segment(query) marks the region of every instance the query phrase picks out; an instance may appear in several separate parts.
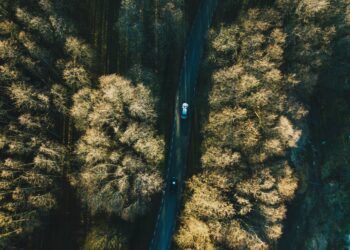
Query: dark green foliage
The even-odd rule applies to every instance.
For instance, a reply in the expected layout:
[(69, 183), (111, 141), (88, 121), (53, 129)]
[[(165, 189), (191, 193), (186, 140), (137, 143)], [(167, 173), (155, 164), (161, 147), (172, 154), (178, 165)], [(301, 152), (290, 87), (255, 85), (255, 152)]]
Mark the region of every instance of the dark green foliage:
[[(319, 37), (306, 35), (300, 37), (305, 43), (313, 46), (312, 50), (302, 54), (298, 53), (299, 61), (300, 70), (303, 66), (313, 77), (314, 90), (311, 96), (310, 125), (310, 132), (311, 150), (303, 152), (306, 156), (305, 161), (299, 170), (301, 177), (301, 184), (300, 194), (293, 208), (290, 219), (287, 225), (287, 231), (281, 241), (281, 249), (346, 249), (345, 237), (349, 231), (349, 196), (347, 191), (349, 187), (349, 176), (346, 169), (349, 161), (349, 112), (348, 97), (349, 93), (348, 74), (350, 65), (348, 51), (349, 45), (347, 32), (349, 28), (349, 12), (348, 1), (338, 0), (340, 1), (321, 1), (326, 7), (320, 9), (316, 8), (307, 11), (307, 15), (299, 16), (299, 23), (307, 30), (308, 25), (319, 32)], [(317, 59), (318, 65), (309, 62), (309, 58)], [(296, 242), (294, 248), (287, 248), (291, 242)], [(312, 161), (306, 161), (307, 157), (311, 157)], [(296, 214), (303, 215), (294, 219)], [(304, 77), (306, 82), (311, 78)], [(329, 30), (333, 31), (330, 35)], [(303, 154), (299, 160), (303, 158)]]
[(182, 46), (184, 42), (184, 31), (185, 27), (183, 10), (185, 5), (182, 0), (171, 1), (165, 0), (146, 1), (126, 0), (121, 2), (118, 21), (115, 25), (118, 30), (119, 44), (120, 48), (119, 53), (121, 53), (120, 58), (129, 68), (136, 64), (142, 63), (142, 65), (153, 68), (160, 73), (162, 73), (171, 50), (175, 50)]

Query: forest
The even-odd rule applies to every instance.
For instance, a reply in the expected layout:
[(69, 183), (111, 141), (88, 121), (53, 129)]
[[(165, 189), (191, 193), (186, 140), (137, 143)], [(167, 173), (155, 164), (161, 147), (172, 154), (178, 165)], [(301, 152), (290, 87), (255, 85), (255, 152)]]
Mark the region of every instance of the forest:
[[(283, 250), (350, 249), (350, 75), (350, 0), (79, 0), (0, 0), (0, 250), (141, 250), (145, 249), (242, 250), (278, 249)], [(185, 67), (196, 68), (191, 43), (203, 48), (195, 78), (181, 78)], [(203, 27), (200, 17), (208, 14), (214, 8), (210, 27)], [(160, 229), (159, 222), (168, 225), (169, 231), (162, 239), (155, 237)], [(189, 116), (183, 117), (182, 102), (189, 102)], [(159, 241), (169, 239), (168, 248), (156, 247)], [(193, 34), (199, 26), (206, 34)], [(186, 152), (186, 158), (178, 160), (181, 150)], [(173, 161), (180, 162), (181, 172)], [(178, 177), (176, 186), (169, 183)]]

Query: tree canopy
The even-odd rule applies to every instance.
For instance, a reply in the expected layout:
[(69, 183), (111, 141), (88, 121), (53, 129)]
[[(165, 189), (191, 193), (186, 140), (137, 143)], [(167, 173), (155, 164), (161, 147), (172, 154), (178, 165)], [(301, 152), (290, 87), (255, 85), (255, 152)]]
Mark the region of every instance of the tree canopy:
[[(78, 69), (88, 71), (89, 62), (85, 60), (90, 57), (87, 47), (76, 35), (76, 31), (72, 23), (63, 13), (61, 6), (48, 0), (34, 1), (2, 1), (1, 6), (0, 32), (1, 110), (1, 125), (0, 132), (2, 140), (0, 153), (1, 157), (0, 178), (0, 236), (0, 242), (6, 242), (7, 250), (20, 242), (13, 240), (18, 235), (20, 240), (30, 235), (37, 229), (47, 224), (48, 217), (53, 209), (58, 207), (57, 196), (62, 190), (62, 183), (66, 176), (66, 171), (69, 167), (70, 157), (67, 149), (63, 143), (65, 135), (61, 131), (62, 126), (61, 118), (66, 116), (69, 106), (69, 100), (67, 93), (70, 84), (74, 83), (77, 87), (85, 84), (86, 78), (82, 77), (72, 77), (72, 73), (67, 72), (67, 68), (74, 72), (73, 64), (85, 61)], [(72, 50), (74, 41), (78, 43), (79, 49)]]
[(75, 151), (83, 163), (83, 168), (79, 177), (81, 188), (81, 195), (92, 213), (105, 212), (118, 215), (125, 220), (134, 220), (137, 216), (142, 215), (149, 209), (151, 197), (162, 189), (161, 167), (164, 156), (164, 140), (156, 133), (156, 118), (155, 105), (156, 101), (149, 90), (142, 84), (132, 85), (130, 81), (118, 75), (109, 75), (100, 77), (98, 89), (83, 88), (74, 95), (74, 105), (71, 112), (76, 121), (78, 128), (83, 132)]

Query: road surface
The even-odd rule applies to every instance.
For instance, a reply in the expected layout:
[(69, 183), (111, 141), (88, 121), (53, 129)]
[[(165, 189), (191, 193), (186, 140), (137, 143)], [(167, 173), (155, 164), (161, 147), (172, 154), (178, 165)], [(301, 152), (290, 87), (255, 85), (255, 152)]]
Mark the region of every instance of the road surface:
[[(178, 210), (180, 206), (182, 185), (187, 162), (187, 156), (189, 149), (191, 111), (193, 107), (193, 101), (201, 57), (210, 24), (217, 4), (217, 0), (202, 0), (200, 5), (190, 33), (187, 42), (184, 55), (184, 59), (181, 72), (179, 84), (176, 95), (174, 118), (170, 142), (168, 149), (166, 175), (167, 184), (163, 194), (160, 208), (153, 237), (150, 246), (150, 250), (167, 250), (171, 247), (172, 237), (176, 222)], [(180, 116), (181, 104), (186, 101), (189, 105), (189, 116), (187, 120), (181, 120)], [(171, 177), (176, 177), (178, 181), (178, 188), (173, 192), (169, 190), (169, 182)]]

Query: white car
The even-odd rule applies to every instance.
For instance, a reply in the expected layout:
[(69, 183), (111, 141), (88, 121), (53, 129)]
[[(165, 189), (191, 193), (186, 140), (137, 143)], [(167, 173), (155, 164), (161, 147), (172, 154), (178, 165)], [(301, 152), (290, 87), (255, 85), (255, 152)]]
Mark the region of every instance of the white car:
[(181, 118), (183, 119), (187, 119), (188, 115), (188, 109), (189, 105), (187, 103), (183, 103), (182, 105), (181, 114)]

